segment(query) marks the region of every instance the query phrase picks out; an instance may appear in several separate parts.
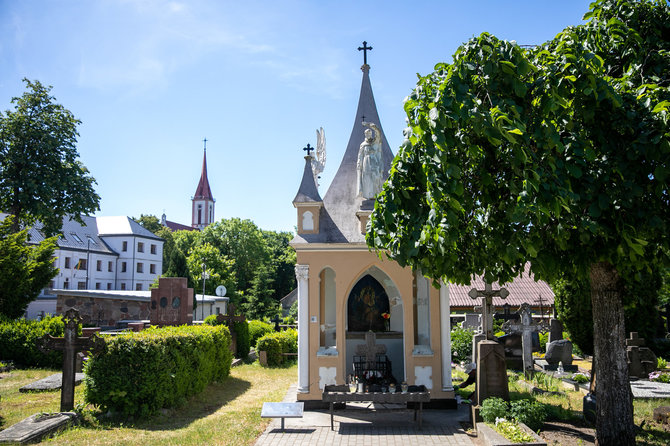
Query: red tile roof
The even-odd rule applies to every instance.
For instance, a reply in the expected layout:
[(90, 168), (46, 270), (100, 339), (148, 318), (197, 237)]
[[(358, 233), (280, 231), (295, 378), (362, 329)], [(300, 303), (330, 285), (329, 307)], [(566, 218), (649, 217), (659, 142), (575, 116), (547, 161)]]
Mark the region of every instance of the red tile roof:
[[(530, 271), (530, 264), (527, 263), (523, 274), (515, 279), (511, 282), (503, 285), (510, 293), (508, 297), (504, 300), (498, 297), (493, 297), (493, 304), (500, 307), (506, 303), (513, 307), (520, 306), (523, 302), (535, 307), (540, 305), (540, 295), (542, 299), (542, 306), (554, 305), (554, 293), (546, 282), (542, 281), (535, 281), (534, 277)], [(481, 305), (481, 298), (473, 299), (467, 294), (473, 287), (479, 290), (484, 290), (484, 281), (478, 275), (470, 285), (459, 285), (449, 284), (450, 303), (451, 307), (472, 307), (477, 305)], [(501, 287), (496, 283), (492, 284), (494, 290)]]

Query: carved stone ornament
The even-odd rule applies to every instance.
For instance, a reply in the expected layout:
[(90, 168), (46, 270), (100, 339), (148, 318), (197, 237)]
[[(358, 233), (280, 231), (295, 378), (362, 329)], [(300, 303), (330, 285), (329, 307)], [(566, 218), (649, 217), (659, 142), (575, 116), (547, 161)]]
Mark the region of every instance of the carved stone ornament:
[(296, 278), (298, 281), (302, 280), (306, 280), (308, 279), (309, 271), (309, 265), (302, 265), (296, 264), (295, 269)]

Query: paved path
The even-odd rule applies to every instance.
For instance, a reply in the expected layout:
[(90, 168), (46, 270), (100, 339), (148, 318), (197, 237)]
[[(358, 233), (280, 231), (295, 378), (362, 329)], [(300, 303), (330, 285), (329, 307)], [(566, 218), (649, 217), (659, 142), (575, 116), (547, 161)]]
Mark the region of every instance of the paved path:
[[(413, 410), (390, 412), (373, 412), (363, 409), (349, 408), (356, 405), (347, 404), (347, 410), (335, 411), (335, 430), (330, 429), (330, 416), (328, 410), (314, 411), (305, 411), (303, 419), (285, 419), (285, 433), (280, 430), (280, 419), (274, 419), (256, 442), (254, 446), (298, 446), (321, 445), (350, 446), (418, 446), (441, 445), (470, 446), (474, 443), (461, 427), (460, 421), (468, 419), (467, 406), (460, 406), (458, 410), (423, 410), (423, 428), (419, 430), (413, 419)], [(290, 387), (284, 400), (286, 402), (296, 401), (296, 386)]]

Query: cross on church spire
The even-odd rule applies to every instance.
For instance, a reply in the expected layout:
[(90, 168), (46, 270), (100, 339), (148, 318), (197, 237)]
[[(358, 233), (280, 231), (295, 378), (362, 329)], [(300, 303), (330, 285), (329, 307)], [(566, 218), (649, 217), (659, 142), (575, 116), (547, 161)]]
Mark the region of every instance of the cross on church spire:
[(309, 143), (307, 145), (303, 150), (307, 152), (307, 156), (311, 156), (311, 151), (316, 150), (312, 147), (311, 147)]
[(206, 143), (207, 141), (206, 136), (203, 141), (204, 143), (204, 149), (206, 152)]
[(367, 46), (367, 42), (365, 41), (363, 41), (363, 45), (362, 47), (358, 47), (358, 50), (364, 52), (364, 65), (367, 65), (367, 51), (373, 49), (370, 45), (370, 47)]

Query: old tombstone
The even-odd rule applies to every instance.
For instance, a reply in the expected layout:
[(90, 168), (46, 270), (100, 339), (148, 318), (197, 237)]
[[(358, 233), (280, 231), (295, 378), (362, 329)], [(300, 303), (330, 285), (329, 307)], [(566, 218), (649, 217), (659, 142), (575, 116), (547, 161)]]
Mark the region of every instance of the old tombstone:
[(376, 359), (377, 355), (382, 355), (386, 353), (386, 346), (381, 344), (376, 344), (376, 334), (369, 330), (365, 335), (366, 344), (360, 344), (356, 346), (356, 355), (363, 356), (365, 357), (365, 370), (375, 369)]
[(479, 410), (481, 405), (484, 400), (490, 397), (499, 397), (509, 402), (509, 391), (504, 352), (502, 345), (495, 341), (489, 340), (482, 340), (478, 346), (478, 361), (476, 375), (476, 379), (475, 398), (471, 407), (471, 419), (473, 424), (477, 421), (481, 421), (479, 414)]
[(64, 338), (56, 338), (46, 334), (37, 340), (37, 346), (41, 351), (46, 352), (53, 350), (63, 350), (63, 370), (60, 411), (63, 412), (71, 411), (74, 407), (75, 369), (76, 353), (83, 350), (98, 351), (104, 348), (105, 344), (103, 340), (97, 336), (89, 337), (77, 337), (77, 333), (81, 318), (77, 309), (70, 309), (64, 315)]
[(169, 325), (178, 325), (191, 324), (193, 320), (193, 289), (188, 287), (188, 283), (186, 278), (162, 277), (159, 280), (159, 287), (151, 290), (150, 320), (152, 325), (162, 326)]
[(235, 354), (237, 350), (237, 335), (234, 329), (234, 322), (242, 322), (246, 320), (245, 315), (235, 315), (236, 306), (232, 303), (227, 306), (227, 315), (221, 314), (217, 315), (217, 322), (220, 324), (224, 324), (228, 326), (231, 336), (231, 351)]
[(563, 338), (563, 326), (560, 320), (555, 317), (551, 317), (549, 324), (549, 332), (548, 343), (550, 343), (564, 339)]
[(465, 319), (463, 323), (463, 328), (470, 329), (477, 329), (481, 326), (480, 319), (480, 314), (476, 313), (466, 313), (465, 315)]
[(543, 323), (537, 324), (533, 324), (530, 307), (527, 303), (523, 303), (520, 310), (521, 316), (521, 323), (513, 323), (509, 320), (503, 324), (503, 330), (508, 331), (521, 332), (522, 340), (522, 353), (524, 374), (532, 373), (534, 365), (532, 355), (532, 333), (544, 330), (545, 328)]
[(640, 378), (645, 378), (656, 369), (657, 363), (657, 357), (650, 349), (645, 346), (645, 340), (639, 337), (637, 332), (631, 332), (628, 339), (626, 339), (626, 352), (629, 371), (629, 377), (633, 379)]
[(574, 365), (572, 365), (572, 344), (570, 340), (562, 339), (547, 344), (546, 349), (545, 360), (549, 367), (544, 366), (543, 369), (548, 370), (555, 370), (558, 366), (561, 362), (565, 372), (576, 372), (578, 368)]

